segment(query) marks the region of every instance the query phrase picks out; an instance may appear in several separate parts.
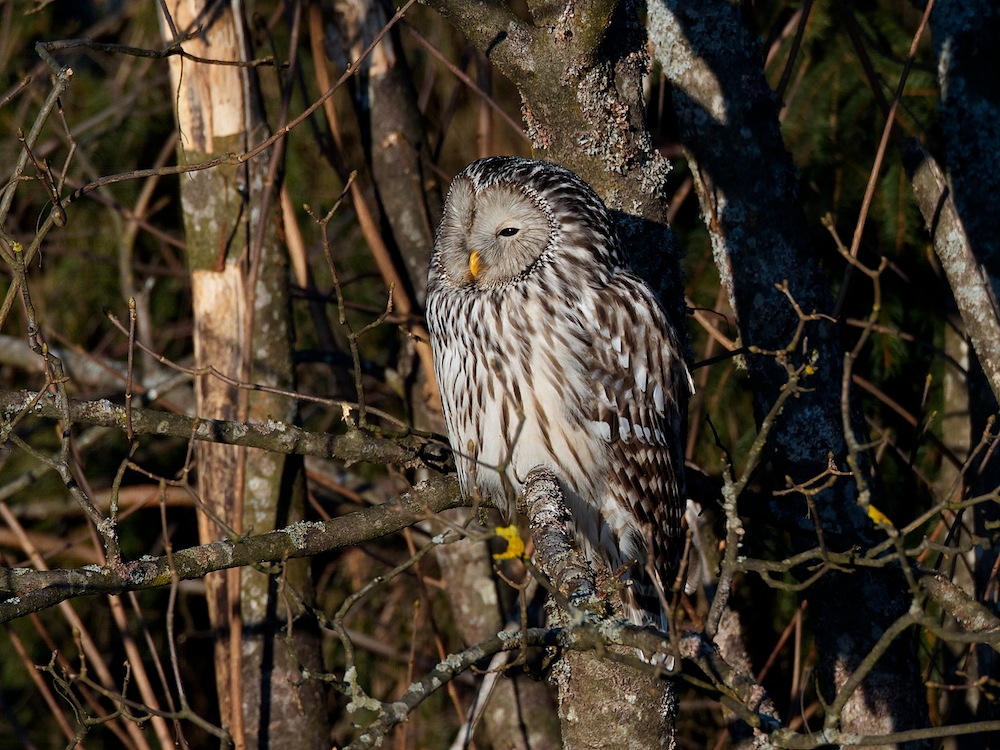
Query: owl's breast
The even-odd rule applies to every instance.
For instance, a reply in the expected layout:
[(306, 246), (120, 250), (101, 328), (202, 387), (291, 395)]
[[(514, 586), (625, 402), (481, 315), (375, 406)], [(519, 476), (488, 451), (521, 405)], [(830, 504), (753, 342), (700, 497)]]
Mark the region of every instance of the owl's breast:
[(585, 364), (587, 346), (580, 333), (581, 325), (570, 317), (556, 315), (550, 301), (517, 293), (468, 296), (458, 309), (453, 298), (447, 315), (437, 315), (428, 305), (428, 323), (432, 333), (436, 369), (452, 448), (455, 452), (463, 492), (470, 495), (474, 487), (510, 513), (528, 471), (539, 464), (551, 467), (573, 491), (589, 496), (597, 489), (583, 486), (582, 477), (600, 475), (592, 470), (602, 462), (604, 446), (592, 423), (583, 418), (589, 373)]

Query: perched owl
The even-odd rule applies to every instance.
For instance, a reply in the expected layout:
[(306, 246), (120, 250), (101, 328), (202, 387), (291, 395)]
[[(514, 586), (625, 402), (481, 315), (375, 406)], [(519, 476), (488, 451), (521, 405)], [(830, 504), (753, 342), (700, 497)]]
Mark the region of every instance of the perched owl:
[(560, 480), (571, 511), (578, 543), (591, 562), (617, 571), (627, 568), (623, 602), (626, 615), (637, 624), (662, 624), (660, 603), (643, 566), (651, 558), (662, 585), (669, 589), (676, 574), (685, 504), (683, 437), (690, 380), (677, 335), (649, 287), (625, 267), (620, 243), (607, 209), (590, 187), (572, 172), (551, 163), (515, 157), (492, 157), (473, 162), (453, 180), (438, 231), (427, 286), (427, 319), (443, 407), (463, 493), (469, 497), (476, 489), (510, 516), (528, 470), (541, 464), (550, 467)]

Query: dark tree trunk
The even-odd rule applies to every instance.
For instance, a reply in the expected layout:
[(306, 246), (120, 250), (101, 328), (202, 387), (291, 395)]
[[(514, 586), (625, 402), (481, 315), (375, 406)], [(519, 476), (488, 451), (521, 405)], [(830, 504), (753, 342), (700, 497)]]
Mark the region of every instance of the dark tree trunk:
[[(812, 249), (800, 205), (796, 171), (783, 143), (778, 121), (778, 101), (764, 79), (761, 51), (743, 24), (739, 6), (724, 1), (694, 2), (649, 2), (650, 29), (664, 73), (672, 86), (672, 100), (722, 279), (738, 321), (741, 344), (769, 352), (780, 352), (790, 345), (800, 317), (777, 285), (787, 282), (788, 293), (805, 314), (833, 312), (829, 286)], [(812, 498), (827, 546), (837, 550), (871, 546), (879, 538), (865, 513), (874, 496), (863, 455), (850, 452), (844, 431), (857, 429), (842, 396), (844, 345), (837, 327), (822, 319), (806, 325), (807, 350), (786, 352), (794, 367), (813, 361), (803, 392), (786, 404), (767, 443), (775, 490), (788, 477), (793, 484), (804, 484), (825, 472), (830, 454), (842, 470), (855, 460), (855, 481), (843, 480)], [(860, 573), (827, 572), (810, 591), (823, 695), (830, 702), (877, 640), (909, 607), (905, 579), (897, 567)], [(914, 637), (900, 638), (847, 703), (839, 719), (842, 730), (871, 736), (928, 725)], [(789, 378), (781, 360), (772, 354), (749, 354), (747, 364), (758, 424), (767, 416)], [(803, 494), (785, 497), (791, 535), (798, 550), (814, 548), (819, 542)]]

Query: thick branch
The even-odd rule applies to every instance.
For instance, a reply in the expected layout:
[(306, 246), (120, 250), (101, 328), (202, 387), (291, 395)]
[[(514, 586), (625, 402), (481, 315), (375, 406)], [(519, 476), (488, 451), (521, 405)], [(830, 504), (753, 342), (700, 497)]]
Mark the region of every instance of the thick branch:
[(547, 467), (534, 467), (526, 476), (522, 498), (523, 510), (529, 519), (535, 551), (535, 561), (542, 573), (554, 583), (558, 592), (570, 605), (595, 613), (606, 615), (611, 612), (598, 596), (594, 578), (594, 572), (574, 545), (570, 534), (571, 516), (555, 474)]
[[(378, 438), (353, 427), (344, 435), (310, 432), (290, 424), (280, 422), (252, 423), (192, 417), (154, 410), (132, 407), (131, 412), (131, 427), (135, 435), (157, 435), (257, 448), (276, 453), (306, 455), (337, 459), (349, 464), (361, 461), (385, 465), (392, 464), (408, 468), (427, 467), (440, 471), (448, 469), (450, 452), (444, 446), (413, 435), (390, 439)], [(9, 422), (25, 412), (36, 417), (59, 419), (62, 414), (55, 395), (47, 393), (0, 391), (0, 411), (3, 421), (0, 425), (0, 439), (9, 429)], [(70, 400), (69, 415), (73, 423), (125, 430), (126, 408), (106, 400), (94, 401)]]
[(118, 568), (89, 566), (82, 569), (39, 571), (22, 568), (0, 569), (0, 589), (8, 595), (0, 604), (0, 622), (6, 622), (49, 607), (68, 599), (86, 595), (115, 594), (164, 586), (174, 581), (201, 578), (213, 571), (309, 556), (365, 542), (390, 534), (436, 513), (462, 504), (456, 479), (450, 476), (438, 476), (421, 483), (392, 501), (325, 522), (302, 522), (268, 533), (211, 543), (175, 552), (171, 556), (147, 557), (121, 564)]
[(967, 331), (995, 397), (1000, 401), (1000, 316), (983, 267), (974, 255), (965, 228), (943, 174), (933, 157), (918, 142), (912, 142), (904, 153), (904, 161), (912, 183), (913, 191), (932, 238), (934, 249), (948, 280)]
[[(927, 572), (920, 577), (921, 586), (935, 602), (954, 618), (964, 631), (981, 637), (995, 651), (1000, 652), (1000, 619), (956, 584), (936, 572)], [(993, 634), (993, 638), (987, 637)]]
[(427, 0), (427, 4), (433, 8), (454, 27), (460, 31), (496, 65), (504, 75), (516, 83), (522, 80), (532, 72), (535, 58), (534, 42), (539, 37), (537, 30), (522, 22), (502, 0)]

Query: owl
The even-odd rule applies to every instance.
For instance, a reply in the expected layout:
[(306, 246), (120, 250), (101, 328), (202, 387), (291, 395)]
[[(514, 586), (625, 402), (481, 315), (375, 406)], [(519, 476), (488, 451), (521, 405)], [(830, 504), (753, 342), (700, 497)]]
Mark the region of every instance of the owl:
[[(670, 588), (676, 575), (685, 500), (683, 437), (691, 382), (676, 333), (650, 288), (624, 266), (623, 251), (609, 212), (590, 186), (569, 170), (548, 162), (515, 157), (490, 157), (473, 162), (454, 178), (447, 198), (429, 270), (426, 313), (444, 413), (463, 495), (488, 498), (509, 517), (528, 471), (546, 465), (556, 473), (569, 506), (578, 545), (591, 562), (623, 577), (623, 610), (634, 623), (664, 625), (656, 585)], [(658, 582), (646, 575), (649, 560)]]

